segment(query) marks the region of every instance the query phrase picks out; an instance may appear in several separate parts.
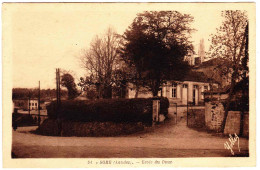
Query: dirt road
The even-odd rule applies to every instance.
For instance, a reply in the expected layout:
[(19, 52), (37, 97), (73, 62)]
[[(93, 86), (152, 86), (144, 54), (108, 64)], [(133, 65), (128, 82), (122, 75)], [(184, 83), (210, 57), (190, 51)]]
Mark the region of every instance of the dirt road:
[[(37, 127), (27, 127), (19, 128), (18, 131), (13, 131), (13, 152), (16, 157), (29, 158), (27, 157), (37, 158), (41, 157), (48, 158), (61, 158), (65, 157), (80, 158), (98, 158), (119, 157), (126, 158), (155, 157), (159, 158), (176, 157), (212, 157), (233, 156), (230, 151), (224, 148), (224, 143), (228, 141), (228, 137), (221, 137), (204, 132), (194, 130), (187, 127), (185, 117), (176, 124), (172, 119), (164, 124), (157, 125), (156, 128), (147, 129), (145, 133), (144, 132), (127, 136), (113, 137), (57, 137), (41, 136), (29, 132)], [(233, 149), (235, 156), (244, 156), (248, 154), (248, 140), (244, 138), (239, 138), (240, 153), (238, 149), (238, 143), (236, 142)]]

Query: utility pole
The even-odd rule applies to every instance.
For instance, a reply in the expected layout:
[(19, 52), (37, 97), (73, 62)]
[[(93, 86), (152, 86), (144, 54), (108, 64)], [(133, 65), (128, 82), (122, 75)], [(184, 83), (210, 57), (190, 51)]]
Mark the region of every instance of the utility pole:
[(57, 106), (59, 107), (61, 100), (60, 102), (61, 98), (60, 100), (61, 96), (60, 92), (61, 94), (60, 89), (60, 69), (58, 69), (60, 68), (56, 69), (56, 92)]
[(58, 123), (58, 130), (59, 132), (57, 133), (61, 134), (62, 127), (61, 123), (62, 124), (60, 116), (60, 72), (59, 68), (57, 69), (56, 70), (56, 94), (57, 102), (56, 111)]
[(28, 102), (29, 112), (29, 117), (30, 115), (30, 105), (31, 93), (29, 89), (29, 98)]
[(59, 106), (60, 108), (61, 100), (61, 96), (60, 83), (60, 70), (58, 67), (58, 87), (59, 91), (58, 89), (59, 99)]
[(39, 84), (38, 95), (38, 126), (40, 126), (41, 119), (40, 116), (40, 82), (39, 80)]
[(57, 107), (58, 105), (58, 69), (56, 69), (56, 97)]

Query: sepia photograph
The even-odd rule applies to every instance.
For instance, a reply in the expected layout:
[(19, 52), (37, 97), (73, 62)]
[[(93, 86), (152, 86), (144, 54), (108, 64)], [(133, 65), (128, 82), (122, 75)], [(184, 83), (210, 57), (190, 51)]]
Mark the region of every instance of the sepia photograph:
[[(215, 158), (235, 160), (246, 166), (246, 161), (242, 162), (241, 158), (249, 159), (252, 167), (255, 163), (255, 18), (255, 3), (250, 3), (2, 3), (3, 46), (3, 129), (4, 157), (10, 161), (27, 161), (34, 157), (38, 161), (47, 158), (64, 158), (64, 163), (69, 158), (84, 158), (85, 166), (153, 166), (175, 166), (178, 158)], [(227, 162), (218, 166), (229, 166)], [(200, 165), (194, 161), (191, 165)]]

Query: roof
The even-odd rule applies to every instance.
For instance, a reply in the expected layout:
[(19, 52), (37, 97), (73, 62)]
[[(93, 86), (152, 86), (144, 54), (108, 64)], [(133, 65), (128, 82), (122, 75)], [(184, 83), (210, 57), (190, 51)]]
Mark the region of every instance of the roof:
[[(28, 101), (29, 100), (29, 98), (14, 98), (11, 100), (16, 101), (20, 101), (24, 100)], [(38, 99), (36, 98), (30, 98), (30, 101), (31, 100), (37, 100), (38, 102)]]
[(211, 66), (222, 65), (224, 63), (228, 62), (228, 60), (223, 58), (214, 58), (209, 60), (208, 60), (201, 63), (202, 64), (196, 65), (194, 66), (195, 70), (197, 68), (209, 67)]

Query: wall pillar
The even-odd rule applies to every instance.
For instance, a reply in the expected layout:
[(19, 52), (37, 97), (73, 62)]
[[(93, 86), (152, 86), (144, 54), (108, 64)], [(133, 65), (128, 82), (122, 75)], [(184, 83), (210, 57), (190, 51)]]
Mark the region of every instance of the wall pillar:
[(160, 99), (159, 98), (155, 98), (154, 100), (153, 98), (153, 104), (152, 119), (152, 125), (153, 125), (157, 122), (159, 121), (159, 117), (160, 103)]

